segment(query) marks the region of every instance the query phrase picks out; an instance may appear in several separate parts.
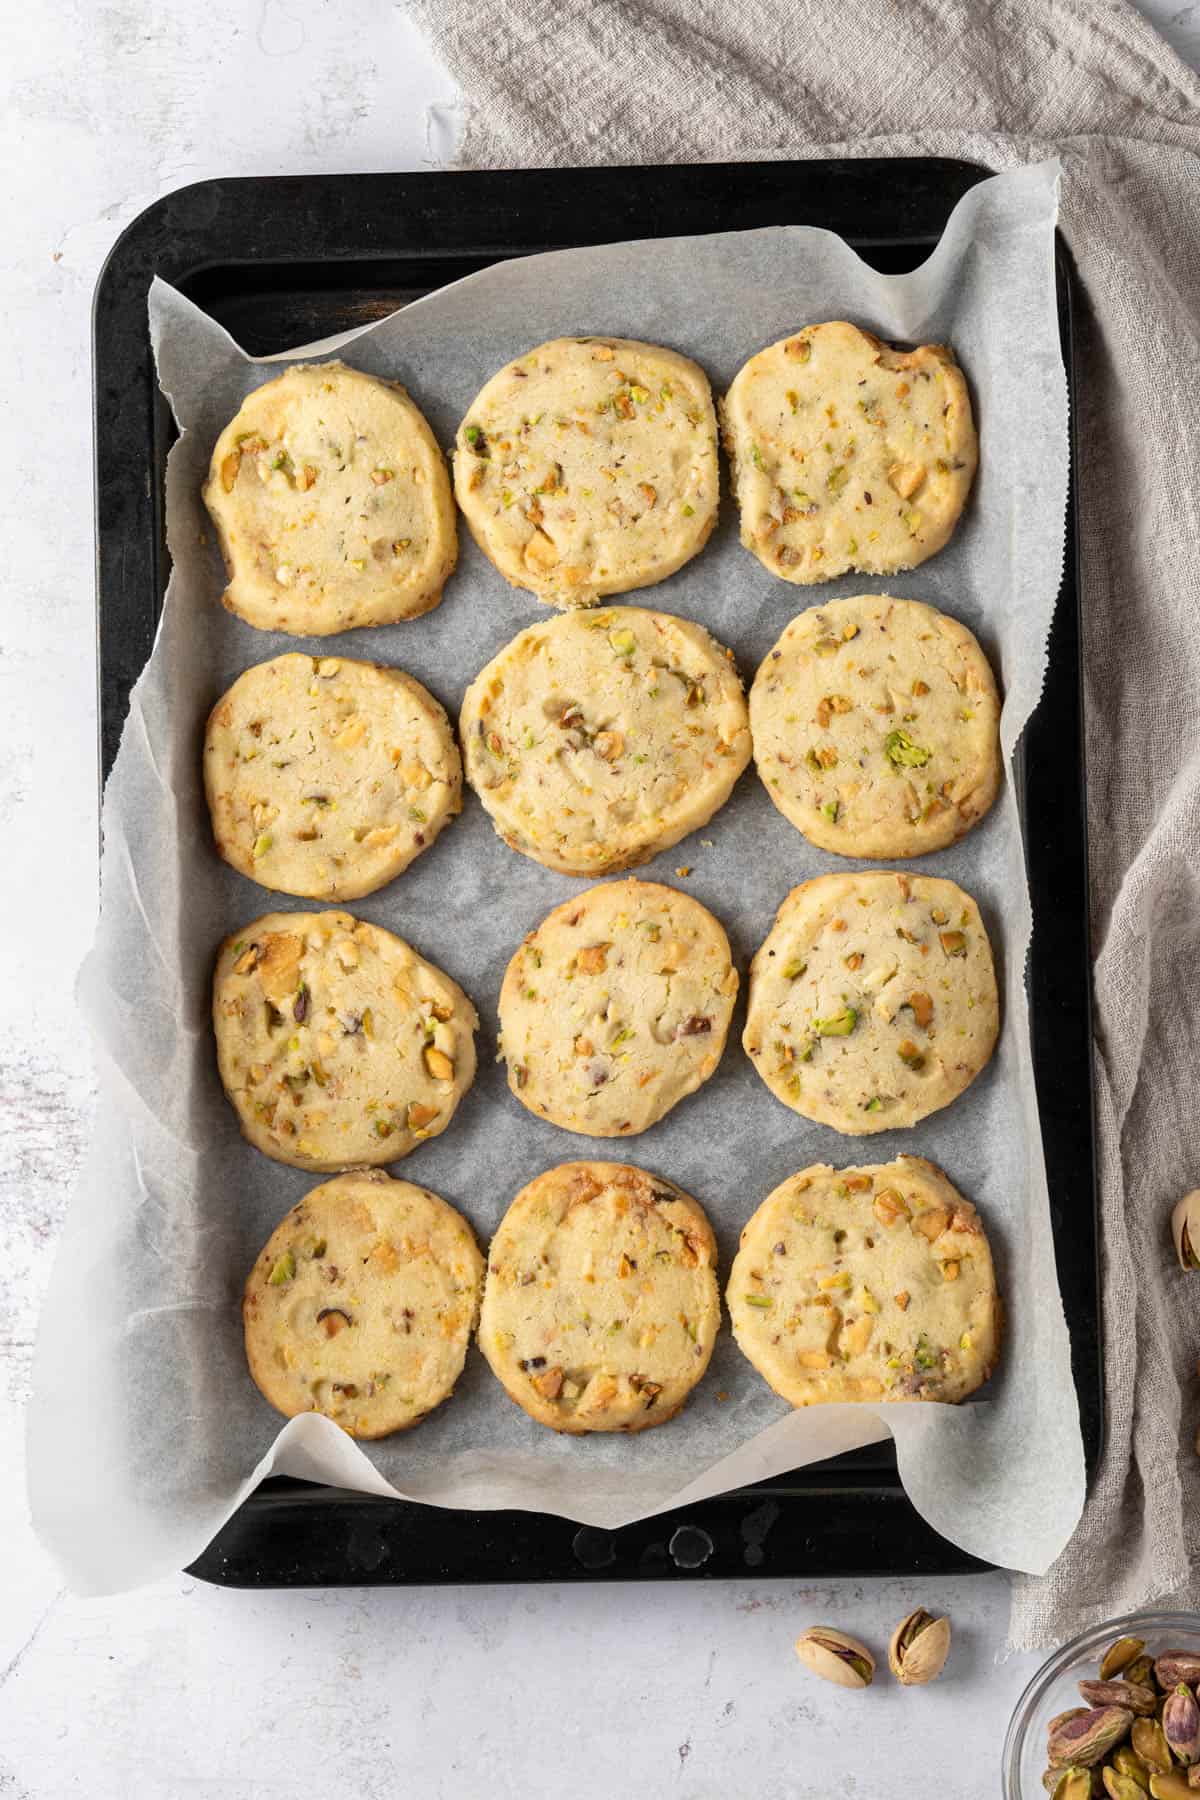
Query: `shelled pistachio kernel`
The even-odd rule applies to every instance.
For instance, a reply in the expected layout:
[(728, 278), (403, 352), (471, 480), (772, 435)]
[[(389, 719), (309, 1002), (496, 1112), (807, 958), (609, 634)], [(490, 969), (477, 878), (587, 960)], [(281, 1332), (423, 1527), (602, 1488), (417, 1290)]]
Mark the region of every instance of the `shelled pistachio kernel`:
[(1103, 1682), (1115, 1679), (1132, 1663), (1139, 1658), (1145, 1649), (1145, 1641), (1130, 1635), (1118, 1639), (1107, 1650), (1100, 1664), (1099, 1677)]
[(1050, 1763), (1062, 1766), (1082, 1765), (1089, 1766), (1097, 1764), (1128, 1735), (1134, 1716), (1125, 1708), (1106, 1706), (1072, 1711), (1051, 1722), (1048, 1732), (1048, 1754)]
[(1173, 1766), (1170, 1750), (1159, 1722), (1153, 1719), (1135, 1720), (1131, 1734), (1132, 1748), (1151, 1773), (1169, 1773)]
[(1053, 1800), (1090, 1800), (1094, 1793), (1093, 1770), (1080, 1766), (1072, 1766), (1065, 1768), (1052, 1768), (1046, 1771), (1043, 1777), (1043, 1783)]

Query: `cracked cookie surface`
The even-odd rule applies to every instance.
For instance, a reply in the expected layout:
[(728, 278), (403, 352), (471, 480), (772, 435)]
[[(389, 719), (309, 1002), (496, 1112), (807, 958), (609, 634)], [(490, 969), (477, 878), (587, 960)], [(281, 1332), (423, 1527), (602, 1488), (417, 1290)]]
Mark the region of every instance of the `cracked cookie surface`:
[(248, 1277), (243, 1300), (245, 1347), (251, 1375), (268, 1402), (287, 1417), (314, 1411), (329, 1417), (355, 1438), (377, 1438), (414, 1426), (450, 1395), (463, 1367), (480, 1300), (484, 1262), (469, 1224), (452, 1206), (428, 1190), (372, 1170), (340, 1176), (312, 1190), (276, 1227)]
[(509, 846), (563, 874), (598, 875), (637, 866), (707, 822), (727, 799), (750, 756), (748, 713), (741, 683), (729, 654), (698, 624), (666, 614), (626, 606), (547, 619), (517, 635), (478, 675), (464, 696), (460, 725), (466, 777)]
[(401, 386), (335, 363), (296, 366), (250, 393), (215, 445), (203, 497), (214, 523), (228, 572), (223, 604), (255, 628), (312, 636), (415, 618), (436, 606), (457, 558), (456, 516), (446, 462), (424, 416)]
[(501, 1040), (510, 1089), (529, 1110), (568, 1130), (592, 1136), (625, 1136), (643, 1132), (716, 1072), (724, 1046), (739, 984), (725, 931), (698, 901), (667, 886), (631, 879), (600, 885), (559, 906), (525, 939), (506, 970), (499, 1001)]
[(703, 547), (717, 518), (719, 487), (715, 415), (708, 380), (696, 363), (664, 347), (615, 338), (563, 338), (536, 347), (499, 371), (479, 393), (458, 430), (453, 470), (458, 503), (479, 546), (509, 582), (560, 608), (589, 606), (600, 598), (656, 583), (673, 573)]
[(976, 472), (978, 446), (966, 383), (948, 347), (928, 344), (903, 353), (847, 322), (835, 321), (807, 327), (761, 351), (741, 368), (721, 404), (722, 437), (731, 460), (743, 542), (770, 572), (791, 583), (814, 584), (854, 571), (884, 575), (916, 567), (943, 547), (954, 531)]
[(864, 594), (812, 608), (793, 619), (757, 671), (748, 702), (756, 767), (777, 809), (816, 846), (845, 856), (875, 858), (908, 857), (945, 847), (965, 834), (991, 808), (1000, 782), (999, 700), (991, 669), (975, 637), (964, 625), (920, 601)]
[(396, 935), (339, 911), (275, 913), (259, 918), (228, 937), (218, 953), (213, 992), (213, 1017), (221, 1079), (247, 1139), (267, 1155), (298, 1167), (328, 1171), (395, 1162), (447, 1127), (475, 1075), (475, 1007), (457, 983)]
[(744, 1226), (725, 1296), (736, 1340), (743, 1353), (776, 1392), (794, 1407), (820, 1403), (907, 1400), (960, 1401), (991, 1375), (998, 1357), (1002, 1318), (990, 1250), (978, 1213), (936, 1166), (920, 1157), (903, 1156), (888, 1164), (836, 1169), (822, 1163), (798, 1172), (773, 1191)]
[(791, 890), (751, 964), (744, 1048), (773, 1094), (797, 1113), (853, 1136), (906, 1127), (950, 1103), (974, 1080), (992, 1055), (998, 1031), (999, 1005), (990, 943), (974, 899), (948, 879), (881, 871), (821, 876)]
[(700, 1204), (671, 1183), (628, 1164), (575, 1161), (548, 1170), (518, 1193), (495, 1234), (489, 1253), (479, 1333), (480, 1347), (509, 1396), (538, 1422), (561, 1432), (636, 1431), (664, 1423), (678, 1411), (707, 1368), (720, 1319), (715, 1240)]
[(398, 876), (436, 837), (461, 806), (462, 774), (457, 743), (443, 708), (421, 684), (401, 670), (343, 658), (315, 658), (291, 652), (245, 671), (214, 707), (207, 725), (204, 755), (205, 785), (217, 848), (233, 868), (268, 888), (308, 898), (348, 900), (370, 893)]

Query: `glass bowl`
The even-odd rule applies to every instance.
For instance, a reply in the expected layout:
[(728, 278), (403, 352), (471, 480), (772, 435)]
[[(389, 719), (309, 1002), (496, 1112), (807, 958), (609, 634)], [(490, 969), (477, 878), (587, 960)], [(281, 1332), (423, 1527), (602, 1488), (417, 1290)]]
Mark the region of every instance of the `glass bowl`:
[(1041, 1777), (1047, 1767), (1046, 1732), (1050, 1718), (1082, 1703), (1076, 1685), (1080, 1679), (1098, 1679), (1099, 1664), (1107, 1648), (1119, 1637), (1132, 1636), (1144, 1639), (1148, 1653), (1156, 1656), (1171, 1648), (1200, 1652), (1200, 1614), (1149, 1611), (1118, 1617), (1090, 1629), (1053, 1653), (1029, 1682), (1015, 1708), (1006, 1736), (1003, 1758), (1003, 1792), (1006, 1800), (1047, 1800)]

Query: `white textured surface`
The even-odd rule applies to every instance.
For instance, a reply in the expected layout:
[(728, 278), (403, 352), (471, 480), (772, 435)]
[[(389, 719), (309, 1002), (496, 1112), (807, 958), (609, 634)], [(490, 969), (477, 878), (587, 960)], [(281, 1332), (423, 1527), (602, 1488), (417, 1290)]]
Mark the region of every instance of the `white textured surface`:
[[(123, 0), (100, 9), (83, 0), (40, 8), (9, 3), (0, 7), (0, 132), (10, 170), (0, 276), (12, 353), (0, 441), (0, 531), (6, 555), (0, 658), (0, 902), (5, 924), (0, 1047), (0, 1469), (0, 1795), (17, 1799), (266, 1795), (504, 1795), (782, 1797), (940, 1795), (968, 1800), (994, 1795), (1003, 1725), (1032, 1658), (994, 1667), (1007, 1613), (1003, 1578), (805, 1588), (751, 1581), (675, 1588), (487, 1589), (249, 1597), (174, 1580), (121, 1600), (81, 1603), (65, 1595), (25, 1525), (20, 1424), (36, 1310), (86, 1120), (89, 1073), (71, 998), (71, 979), (91, 931), (96, 883), (89, 310), (99, 264), (122, 227), (160, 193), (212, 175), (427, 167), (452, 142), (453, 92), (399, 12), (382, 0), (315, 6), (308, 0)], [(822, 1617), (882, 1644), (893, 1621), (917, 1603), (951, 1609), (959, 1635), (951, 1674), (928, 1692), (845, 1695), (801, 1675), (789, 1647), (801, 1625)], [(1200, 5), (1158, 0), (1144, 8), (1189, 63), (1200, 64)]]

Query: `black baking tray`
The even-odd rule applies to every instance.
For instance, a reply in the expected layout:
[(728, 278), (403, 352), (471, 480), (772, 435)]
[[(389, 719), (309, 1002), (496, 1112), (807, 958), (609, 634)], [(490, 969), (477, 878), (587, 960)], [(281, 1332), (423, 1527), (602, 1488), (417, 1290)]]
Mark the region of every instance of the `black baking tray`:
[[(179, 190), (145, 210), (118, 240), (98, 280), (93, 313), (100, 771), (109, 774), (133, 685), (150, 653), (169, 572), (163, 517), (164, 467), (174, 428), (155, 379), (147, 329), (147, 291), (154, 274), (171, 282), (229, 330), (250, 354), (265, 354), (369, 323), (433, 289), (505, 258), (580, 245), (790, 223), (833, 229), (882, 271), (904, 271), (925, 260), (959, 198), (989, 171), (945, 158), (694, 165), (690, 166), (211, 180)], [(611, 1533), (528, 1512), (469, 1513), (409, 1504), (278, 1478), (263, 1482), (190, 1568), (204, 1580), (238, 1586), (310, 1585), (973, 1572), (988, 1566), (946, 1542), (921, 1519), (902, 1492), (891, 1441)], [(1063, 572), (1043, 695), (1023, 737), (1018, 766), (1034, 924), (1029, 970), (1034, 1058), (1061, 1292), (1068, 1322), (1089, 1476), (1101, 1451), (1103, 1410), (1091, 1071), (1091, 1001), (1074, 453)], [(1060, 325), (1069, 381), (1073, 381), (1073, 270), (1061, 243), (1057, 261)]]

